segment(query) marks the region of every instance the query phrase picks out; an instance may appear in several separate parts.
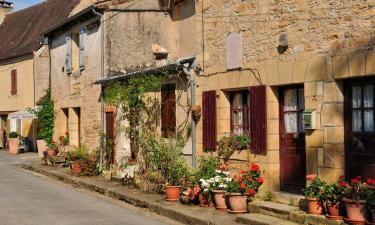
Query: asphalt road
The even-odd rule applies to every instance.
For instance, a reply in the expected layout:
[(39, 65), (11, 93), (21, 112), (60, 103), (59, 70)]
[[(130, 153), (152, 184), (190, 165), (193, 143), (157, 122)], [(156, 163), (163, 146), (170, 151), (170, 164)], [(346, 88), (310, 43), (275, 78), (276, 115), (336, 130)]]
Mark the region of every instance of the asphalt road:
[(16, 164), (35, 154), (25, 154), (21, 156), (10, 157), (5, 151), (0, 151), (0, 225), (121, 225), (149, 225), (178, 224), (165, 218), (140, 210), (113, 202), (107, 199), (75, 189), (69, 186), (55, 182), (44, 177), (36, 176), (17, 167)]

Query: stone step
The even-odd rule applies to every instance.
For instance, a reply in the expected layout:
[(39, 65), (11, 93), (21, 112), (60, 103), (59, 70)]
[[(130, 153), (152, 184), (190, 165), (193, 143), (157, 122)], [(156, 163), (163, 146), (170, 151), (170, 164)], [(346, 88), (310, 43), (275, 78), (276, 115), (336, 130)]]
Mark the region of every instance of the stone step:
[(236, 217), (236, 221), (243, 224), (254, 225), (298, 225), (298, 223), (290, 222), (292, 221), (285, 220), (271, 216), (266, 215), (259, 213), (249, 213), (251, 214), (246, 214), (240, 215)]
[(275, 191), (277, 192), (272, 192), (272, 201), (284, 204), (298, 206), (301, 199), (305, 198), (301, 195), (290, 193), (279, 191)]
[(298, 211), (298, 207), (291, 206), (284, 204), (274, 202), (266, 201), (255, 201), (251, 203), (249, 208), (250, 212), (257, 213), (261, 213), (266, 215), (275, 217), (287, 220), (291, 218), (289, 218), (290, 213), (294, 211)]

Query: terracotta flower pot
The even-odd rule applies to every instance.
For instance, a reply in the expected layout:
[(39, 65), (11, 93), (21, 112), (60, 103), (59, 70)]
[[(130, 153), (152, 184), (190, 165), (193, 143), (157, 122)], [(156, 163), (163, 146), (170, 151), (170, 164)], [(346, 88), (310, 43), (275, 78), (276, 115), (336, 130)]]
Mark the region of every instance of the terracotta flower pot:
[(327, 202), (327, 209), (328, 215), (333, 216), (341, 216), (340, 213), (340, 203), (334, 203), (336, 204), (329, 202)]
[(307, 202), (308, 212), (309, 214), (318, 215), (323, 215), (323, 204), (316, 198), (305, 198)]
[(44, 153), (42, 152), (45, 152), (47, 149), (47, 144), (45, 140), (37, 140), (37, 144), (38, 154), (40, 158), (43, 158), (44, 157)]
[(232, 213), (247, 213), (248, 211), (248, 209), (247, 196), (239, 193), (232, 193), (227, 195), (228, 200), (228, 204), (229, 212)]
[(218, 210), (227, 211), (227, 208), (225, 194), (227, 192), (220, 190), (213, 190), (212, 193), (213, 193), (214, 201), (215, 208)]
[(56, 156), (57, 154), (56, 150), (48, 149), (48, 156)]
[(173, 186), (167, 185), (166, 187), (165, 185), (166, 201), (172, 202), (176, 202), (179, 201), (180, 197), (180, 192), (181, 186)]
[(20, 142), (18, 138), (10, 138), (8, 139), (9, 147), (9, 153), (13, 155), (14, 155), (18, 154), (19, 148), (19, 144)]
[(368, 215), (368, 210), (366, 206), (367, 201), (365, 200), (359, 200), (357, 201), (345, 198), (342, 200), (345, 202), (345, 206), (347, 214), (347, 216), (349, 220), (360, 221), (366, 221), (367, 213)]
[(71, 163), (70, 168), (71, 166), (71, 171), (73, 175), (77, 175), (81, 173), (81, 166), (77, 163)]
[(211, 207), (213, 206), (210, 194), (206, 194), (201, 192), (198, 195), (198, 197), (200, 204), (201, 207)]

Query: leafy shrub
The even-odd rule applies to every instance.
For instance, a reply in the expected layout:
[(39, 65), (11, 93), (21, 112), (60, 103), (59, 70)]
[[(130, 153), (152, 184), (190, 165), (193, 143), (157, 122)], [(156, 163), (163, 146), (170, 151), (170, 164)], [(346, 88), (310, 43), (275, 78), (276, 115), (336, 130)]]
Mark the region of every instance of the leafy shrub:
[(18, 138), (19, 136), (20, 135), (16, 132), (10, 132), (9, 137), (10, 138)]
[(339, 185), (335, 183), (333, 184), (328, 184), (324, 186), (322, 194), (322, 200), (327, 201), (334, 204), (341, 202), (344, 195), (344, 188)]
[(248, 148), (249, 144), (249, 139), (248, 135), (244, 134), (245, 135), (236, 135), (232, 134), (230, 135), (226, 135), (221, 138), (218, 143), (218, 149), (217, 147), (219, 157), (223, 158), (224, 162), (228, 162), (230, 158), (234, 153), (236, 151), (240, 151)]
[(304, 190), (303, 188), (303, 195), (307, 198), (316, 198), (320, 200), (323, 200), (323, 192), (324, 188), (326, 185), (326, 183), (320, 179), (317, 175), (307, 175), (308, 185)]
[(98, 166), (99, 162), (99, 153), (98, 151), (92, 152), (90, 152), (88, 148), (84, 145), (80, 146), (82, 147), (75, 147), (71, 152), (70, 150), (67, 154), (67, 162), (70, 163), (74, 163), (72, 162), (79, 164), (81, 168), (81, 172), (80, 175), (89, 176), (94, 176), (99, 174), (99, 170)]
[(220, 160), (214, 157), (205, 157), (203, 156), (199, 158), (199, 165), (196, 171), (196, 175), (197, 179), (209, 179), (215, 176)]

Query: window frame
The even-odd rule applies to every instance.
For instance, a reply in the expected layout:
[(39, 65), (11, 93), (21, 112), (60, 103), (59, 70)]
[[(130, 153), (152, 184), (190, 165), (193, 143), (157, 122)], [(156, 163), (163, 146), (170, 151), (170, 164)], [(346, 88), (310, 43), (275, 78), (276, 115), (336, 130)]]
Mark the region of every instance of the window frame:
[[(350, 86), (351, 90), (350, 89), (351, 94), (350, 99), (350, 107), (351, 127), (351, 131), (353, 134), (360, 135), (370, 135), (375, 134), (375, 85), (375, 81), (370, 81), (372, 82), (362, 82), (354, 83)], [(364, 87), (370, 85), (373, 87), (373, 94), (372, 92), (373, 102), (372, 107), (365, 107), (364, 104)], [(364, 112), (367, 110), (372, 110), (373, 114), (373, 125), (374, 123), (373, 131), (365, 131), (365, 121)], [(353, 107), (353, 88), (355, 87), (361, 87), (361, 93), (360, 100), (361, 98), (360, 107), (356, 108)], [(354, 126), (353, 125), (354, 121), (353, 114), (354, 111), (360, 111), (361, 117), (361, 131), (355, 131), (353, 130)]]
[[(288, 134), (303, 134), (307, 131), (306, 130), (304, 127), (303, 117), (303, 113), (305, 110), (305, 104), (304, 87), (291, 86), (293, 87), (288, 87), (283, 90), (284, 93), (283, 100), (283, 119), (284, 124), (283, 125), (285, 128), (285, 133)], [(289, 90), (296, 90), (297, 94), (296, 96), (297, 100), (297, 109), (295, 110), (286, 110), (285, 107), (285, 99), (286, 95), (284, 94)], [(297, 115), (297, 132), (288, 132), (287, 129), (285, 115), (289, 113), (296, 113)], [(302, 90), (303, 104), (302, 104), (300, 96), (301, 94), (300, 90)], [(302, 128), (303, 130), (299, 129)]]

